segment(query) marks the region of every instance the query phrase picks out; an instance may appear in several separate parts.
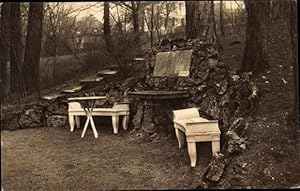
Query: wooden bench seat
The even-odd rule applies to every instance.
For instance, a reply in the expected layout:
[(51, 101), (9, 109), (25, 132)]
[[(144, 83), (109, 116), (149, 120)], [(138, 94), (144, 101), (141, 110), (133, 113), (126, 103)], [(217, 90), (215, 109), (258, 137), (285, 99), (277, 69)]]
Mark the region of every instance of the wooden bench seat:
[[(92, 112), (92, 116), (111, 116), (112, 118), (112, 123), (113, 131), (116, 135), (118, 132), (119, 122), (119, 118), (121, 115), (122, 119), (122, 125), (124, 130), (127, 130), (128, 126), (129, 118), (129, 104), (127, 103), (115, 103), (112, 108), (99, 108), (95, 107)], [(71, 132), (75, 130), (74, 129), (75, 123), (78, 129), (79, 126), (80, 128), (80, 116), (86, 116), (86, 114), (80, 103), (76, 102), (69, 102), (68, 105), (68, 109), (69, 123)]]
[(179, 149), (183, 147), (185, 143), (185, 137), (187, 143), (188, 151), (191, 162), (191, 166), (195, 168), (197, 158), (196, 147), (196, 142), (208, 142), (208, 141), (212, 143), (212, 153), (214, 154), (220, 151), (220, 131), (218, 125), (218, 120), (208, 120), (199, 116), (198, 108), (188, 108), (190, 109), (173, 110), (173, 120), (175, 131), (179, 146)]

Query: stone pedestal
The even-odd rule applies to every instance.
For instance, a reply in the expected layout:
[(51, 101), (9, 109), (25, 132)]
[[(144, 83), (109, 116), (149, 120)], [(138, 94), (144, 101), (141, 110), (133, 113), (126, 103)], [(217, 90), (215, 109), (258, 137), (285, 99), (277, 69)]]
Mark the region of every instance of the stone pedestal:
[(137, 110), (135, 116), (133, 117), (133, 121), (134, 129), (139, 132), (147, 135), (151, 135), (156, 133), (162, 136), (169, 136), (170, 134), (174, 134), (173, 120), (173, 116), (172, 111), (178, 109), (183, 108), (186, 101), (185, 98), (189, 96), (186, 92), (164, 91), (146, 91), (142, 92), (137, 92), (130, 95), (137, 97)]

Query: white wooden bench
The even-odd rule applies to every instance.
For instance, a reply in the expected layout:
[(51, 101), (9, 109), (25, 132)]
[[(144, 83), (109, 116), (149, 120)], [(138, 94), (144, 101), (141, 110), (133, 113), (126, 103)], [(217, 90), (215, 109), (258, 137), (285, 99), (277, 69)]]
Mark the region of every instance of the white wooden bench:
[(220, 131), (218, 125), (218, 120), (208, 120), (199, 116), (198, 108), (188, 108), (190, 109), (173, 110), (173, 120), (175, 131), (176, 136), (179, 144), (179, 148), (183, 147), (185, 143), (185, 136), (187, 144), (188, 151), (191, 162), (191, 166), (195, 168), (197, 157), (196, 146), (196, 142), (206, 142), (210, 141), (212, 144), (212, 153), (214, 154), (220, 151)]
[[(116, 135), (118, 133), (119, 121), (119, 117), (121, 116), (123, 117), (122, 121), (122, 125), (124, 130), (127, 130), (128, 126), (129, 118), (129, 104), (127, 103), (115, 103), (112, 108), (99, 108), (95, 107), (92, 112), (92, 116), (112, 116), (112, 121), (113, 131)], [(80, 126), (80, 116), (86, 116), (86, 114), (84, 110), (78, 102), (69, 102), (68, 105), (68, 111), (69, 123), (71, 132), (75, 130), (74, 129), (75, 123), (78, 129)]]

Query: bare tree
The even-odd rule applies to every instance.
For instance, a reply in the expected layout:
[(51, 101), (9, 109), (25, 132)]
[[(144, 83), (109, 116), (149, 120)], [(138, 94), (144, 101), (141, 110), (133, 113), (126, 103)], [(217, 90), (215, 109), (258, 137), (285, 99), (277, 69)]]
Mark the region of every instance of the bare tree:
[(175, 19), (173, 15), (172, 14), (176, 15), (176, 6), (174, 2), (164, 1), (159, 2), (157, 1), (153, 1), (148, 3), (143, 3), (143, 4), (145, 8), (145, 15), (144, 17), (146, 25), (150, 34), (150, 43), (151, 41), (152, 45), (156, 38), (157, 39), (159, 40), (162, 36), (163, 35), (170, 35), (175, 26)]
[(10, 16), (10, 3), (8, 2), (3, 2), (2, 6), (1, 7), (1, 20), (0, 39), (0, 54), (1, 74), (1, 97), (4, 97), (6, 94), (7, 86), (8, 82), (7, 77), (7, 64), (9, 59), (10, 35), (10, 30), (9, 32), (10, 26), (9, 18)]
[(230, 1), (230, 15), (231, 13), (230, 17), (231, 19), (230, 20), (232, 21), (231, 24), (234, 31), (238, 31), (236, 29), (235, 21), (235, 17), (234, 12), (232, 5), (232, 3), (234, 2)]
[(108, 52), (112, 52), (113, 48), (112, 39), (111, 35), (109, 18), (110, 13), (109, 8), (109, 3), (110, 2), (106, 1), (104, 3), (104, 25), (103, 23), (104, 36), (106, 44), (107, 50)]
[(295, 93), (294, 110), (293, 115), (295, 118), (296, 124), (299, 124), (299, 116), (300, 118), (299, 111), (299, 73), (298, 68), (299, 68), (297, 60), (298, 58), (298, 35), (297, 31), (298, 27), (297, 16), (297, 1), (295, 0), (290, 0), (290, 7), (291, 11), (290, 19), (291, 31), (290, 31), (292, 43), (292, 57), (293, 69)]
[(186, 35), (188, 39), (195, 38), (201, 38), (211, 42), (216, 42), (216, 37), (215, 33), (213, 29), (212, 10), (211, 2), (209, 1), (185, 1), (186, 7)]
[(23, 68), (25, 83), (27, 91), (30, 90), (34, 88), (39, 92), (39, 66), (41, 47), (42, 33), (43, 27), (42, 29), (43, 15), (43, 3), (41, 2), (30, 3), (28, 22), (27, 31), (26, 45)]
[[(59, 51), (59, 45), (62, 44), (59, 39), (63, 39), (62, 36), (61, 32), (65, 29), (70, 30), (72, 30), (72, 25), (74, 26), (75, 22), (75, 17), (70, 17), (69, 15), (74, 11), (71, 7), (67, 8), (65, 7), (64, 3), (58, 2), (54, 3), (45, 3), (44, 19), (43, 30), (44, 36), (46, 37), (47, 43), (46, 47), (49, 47), (45, 50), (47, 55), (52, 56), (57, 56), (57, 55)], [(69, 32), (68, 32), (69, 35), (73, 33)], [(70, 25), (69, 22), (74, 23)]]
[(164, 11), (165, 6), (163, 5), (167, 3), (163, 2), (161, 3), (156, 3), (156, 7), (155, 5), (156, 10), (154, 12), (156, 13), (152, 13), (155, 15), (153, 15), (154, 19), (153, 22), (154, 20), (154, 27), (156, 34), (158, 40), (160, 40), (162, 35), (162, 31), (161, 29), (164, 23), (163, 22), (164, 19), (161, 13), (165, 12)]
[(244, 0), (247, 12), (247, 23), (246, 40), (243, 61), (240, 68), (240, 72), (249, 72), (258, 73), (262, 72), (269, 67), (268, 50), (268, 40), (269, 22), (270, 4), (269, 0), (260, 1)]
[(139, 10), (139, 20), (140, 26), (139, 24), (140, 28), (140, 31), (144, 32), (145, 28), (145, 21), (144, 23), (145, 19), (145, 8), (146, 4), (145, 2), (141, 2)]
[(10, 50), (11, 70), (11, 91), (14, 92), (26, 94), (25, 86), (22, 69), (22, 41), (21, 26), (20, 7), (20, 3), (18, 2), (13, 2), (12, 4), (11, 2), (10, 23), (10, 40), (11, 46)]
[(150, 34), (150, 46), (152, 46), (154, 41), (154, 10), (155, 2), (151, 1), (153, 2), (149, 2), (149, 4), (145, 5), (145, 18), (144, 16), (146, 23), (147, 27)]
[(132, 12), (133, 28), (135, 33), (138, 33), (139, 31), (139, 14), (140, 2), (138, 1), (131, 1)]
[(216, 31), (217, 31), (216, 26), (215, 17), (214, 4), (214, 0), (211, 0), (211, 13), (210, 13), (212, 18), (213, 26), (213, 33), (215, 34), (216, 40), (216, 41), (218, 45), (219, 50), (222, 50), (223, 48), (220, 41)]
[(151, 11), (150, 26), (150, 38), (151, 46), (153, 46), (153, 38), (154, 34), (153, 36), (154, 30), (154, 3), (151, 3)]
[(223, 15), (224, 17), (223, 13), (224, 13), (223, 7), (224, 9), (223, 0), (220, 0), (220, 27), (221, 33), (224, 38), (225, 34), (224, 20)]
[(171, 5), (169, 3), (165, 3), (165, 7), (166, 13), (164, 25), (166, 31), (167, 30), (168, 31), (169, 18)]
[(175, 4), (176, 2), (165, 1), (164, 3), (165, 5), (164, 9), (161, 13), (163, 14), (164, 18), (164, 25), (166, 32), (167, 36), (168, 35), (172, 33), (173, 26), (174, 27), (170, 15), (173, 13), (176, 15), (177, 14), (176, 9), (176, 4)]
[(290, 12), (286, 10), (289, 10), (289, 6), (290, 4), (288, 0), (271, 0), (271, 15), (272, 19), (278, 19), (289, 18), (290, 15), (288, 15), (289, 13)]
[(139, 17), (141, 7), (141, 3), (143, 2), (139, 1), (121, 2), (123, 1), (119, 2), (116, 2), (117, 5), (121, 5), (121, 6), (126, 8), (127, 9), (131, 12), (131, 15), (133, 27), (134, 34), (135, 33), (137, 34), (139, 31), (140, 26), (139, 21), (140, 20)]

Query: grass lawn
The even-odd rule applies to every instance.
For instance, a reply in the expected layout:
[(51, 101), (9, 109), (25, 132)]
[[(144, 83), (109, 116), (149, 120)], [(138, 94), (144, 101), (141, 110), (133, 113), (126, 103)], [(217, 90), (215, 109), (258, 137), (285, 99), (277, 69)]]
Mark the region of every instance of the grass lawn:
[(173, 189), (195, 188), (200, 184), (202, 175), (209, 162), (211, 155), (211, 147), (210, 143), (197, 143), (198, 155), (197, 165), (193, 170), (190, 166), (190, 162), (186, 147), (180, 150), (174, 136), (164, 141), (138, 143), (132, 139), (137, 135), (121, 130), (118, 135), (114, 135), (110, 126), (96, 123), (99, 134), (99, 138), (95, 139), (91, 130), (89, 127), (84, 138), (79, 138), (83, 129), (77, 129), (71, 133), (68, 127), (62, 128), (43, 128), (27, 129), (15, 131), (2, 131), (2, 140), (4, 144), (1, 149), (2, 179), (2, 183), (4, 190), (87, 190), (106, 189), (110, 190), (119, 189)]

